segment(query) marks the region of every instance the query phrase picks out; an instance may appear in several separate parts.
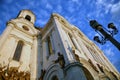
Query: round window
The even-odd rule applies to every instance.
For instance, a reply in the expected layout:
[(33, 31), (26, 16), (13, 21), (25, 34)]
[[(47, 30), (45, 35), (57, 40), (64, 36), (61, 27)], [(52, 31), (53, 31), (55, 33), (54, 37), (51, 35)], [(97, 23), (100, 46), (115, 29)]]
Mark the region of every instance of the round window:
[(29, 31), (29, 28), (26, 26), (22, 26), (24, 30)]

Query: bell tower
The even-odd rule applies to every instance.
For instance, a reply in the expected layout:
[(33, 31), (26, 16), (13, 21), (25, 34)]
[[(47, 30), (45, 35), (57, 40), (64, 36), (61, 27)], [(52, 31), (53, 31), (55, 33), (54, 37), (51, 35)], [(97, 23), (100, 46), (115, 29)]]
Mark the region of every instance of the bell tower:
[(7, 23), (7, 27), (1, 36), (0, 41), (0, 61), (1, 67), (7, 67), (7, 69), (8, 73), (11, 68), (15, 68), (16, 69), (18, 73), (23, 72), (25, 72), (22, 74), (26, 74), (26, 76), (30, 78), (30, 74), (31, 75), (31, 79), (34, 78), (36, 78), (36, 67), (37, 63), (36, 59), (37, 55), (37, 35), (39, 31), (36, 28), (35, 30), (34, 24), (35, 20), (35, 16), (31, 11), (27, 10), (22, 10), (19, 14), (17, 18), (15, 19), (13, 19)]
[(18, 16), (18, 18), (23, 18), (27, 20), (32, 23), (33, 23), (34, 26), (35, 18), (36, 20), (35, 16), (31, 11), (27, 10), (22, 10)]

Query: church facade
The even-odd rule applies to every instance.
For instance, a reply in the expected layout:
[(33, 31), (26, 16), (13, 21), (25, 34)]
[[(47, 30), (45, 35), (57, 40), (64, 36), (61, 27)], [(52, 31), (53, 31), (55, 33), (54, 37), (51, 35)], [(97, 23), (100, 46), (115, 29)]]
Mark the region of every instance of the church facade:
[(5, 30), (0, 37), (0, 80), (52, 80), (120, 80), (120, 75), (119, 73), (106, 57), (102, 51), (91, 41), (79, 30), (76, 26), (72, 25), (68, 22), (61, 16), (59, 14), (53, 13), (50, 18), (46, 25), (42, 28), (36, 27), (34, 26), (35, 20), (36, 19), (34, 14), (29, 10), (22, 10), (15, 19), (10, 20), (7, 24), (7, 26)]

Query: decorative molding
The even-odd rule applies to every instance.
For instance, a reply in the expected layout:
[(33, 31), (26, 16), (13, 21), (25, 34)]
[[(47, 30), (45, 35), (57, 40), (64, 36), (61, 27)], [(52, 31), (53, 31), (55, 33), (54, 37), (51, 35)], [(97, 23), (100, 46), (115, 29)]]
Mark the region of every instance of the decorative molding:
[(50, 28), (47, 32), (45, 31), (43, 35), (42, 33), (42, 40), (43, 42), (45, 38), (49, 35), (50, 35), (50, 34), (53, 28), (54, 30), (54, 27), (53, 26), (51, 27)]
[(34, 44), (30, 42), (29, 42), (24, 39), (17, 36), (13, 34), (8, 35), (11, 37), (14, 37), (16, 40), (17, 41), (21, 40), (28, 44), (32, 46)]
[[(14, 19), (14, 20), (12, 20), (7, 23), (9, 26), (10, 24), (15, 25), (13, 27), (15, 27), (17, 29), (27, 34), (26, 34), (31, 36), (31, 35), (34, 36), (34, 35), (37, 35), (38, 33), (37, 30), (34, 28), (34, 25), (29, 25), (29, 24), (26, 24), (26, 21), (24, 21), (24, 19), (21, 18), (22, 20), (19, 20), (19, 19)], [(17, 23), (25, 24), (24, 25), (29, 26), (34, 33), (34, 34), (32, 34), (29, 31), (25, 31), (25, 30), (19, 27), (17, 27)], [(23, 20), (23, 21), (22, 20)]]
[[(3, 66), (5, 67), (0, 67), (0, 80), (30, 80), (30, 72), (25, 72), (19, 71), (21, 72), (18, 71), (19, 67), (15, 67)], [(8, 69), (8, 67), (9, 67), (9, 68)]]
[(52, 77), (56, 75), (57, 76), (59, 80), (63, 80), (64, 79), (64, 75), (63, 71), (58, 64), (53, 64), (48, 67), (44, 76), (44, 79), (42, 80), (51, 80)]
[(70, 68), (76, 66), (83, 67), (83, 65), (79, 62), (74, 62), (72, 63), (71, 63), (67, 65), (66, 65), (64, 70), (66, 71)]

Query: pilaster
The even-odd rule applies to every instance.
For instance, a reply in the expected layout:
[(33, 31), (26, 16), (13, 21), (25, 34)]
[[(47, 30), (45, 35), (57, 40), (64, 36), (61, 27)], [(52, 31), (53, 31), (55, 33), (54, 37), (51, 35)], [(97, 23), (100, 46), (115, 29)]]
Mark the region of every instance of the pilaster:
[(65, 61), (66, 65), (72, 62), (73, 60), (74, 62), (74, 59), (71, 52), (67, 49), (71, 47), (68, 46), (67, 39), (66, 41), (64, 34), (65, 36), (65, 33), (62, 28), (61, 26), (62, 26), (60, 22), (59, 21), (58, 17), (55, 16), (54, 18), (55, 24), (55, 28), (59, 37), (60, 42), (60, 46), (62, 50), (61, 50), (65, 58)]
[(21, 63), (22, 61), (22, 65), (20, 67), (20, 71), (30, 71), (30, 66), (29, 68), (30, 60), (30, 55), (32, 54), (31, 51), (31, 46), (29, 44), (25, 43), (24, 44), (21, 55), (20, 60)]
[(1, 48), (6, 40), (7, 40), (8, 36), (13, 28), (14, 25), (10, 23), (8, 23), (7, 28), (5, 30), (2, 34), (0, 40), (0, 50)]
[(37, 55), (37, 78), (40, 78), (41, 72), (41, 70), (43, 66), (43, 51), (42, 47), (44, 46), (42, 46), (41, 37), (42, 39), (41, 34), (38, 34), (37, 40), (38, 40), (37, 48), (38, 46)]
[(30, 65), (31, 69), (31, 80), (36, 80), (37, 72), (37, 37), (35, 35), (33, 38), (33, 43), (31, 57), (30, 59), (31, 61)]

